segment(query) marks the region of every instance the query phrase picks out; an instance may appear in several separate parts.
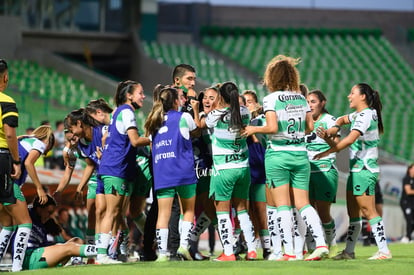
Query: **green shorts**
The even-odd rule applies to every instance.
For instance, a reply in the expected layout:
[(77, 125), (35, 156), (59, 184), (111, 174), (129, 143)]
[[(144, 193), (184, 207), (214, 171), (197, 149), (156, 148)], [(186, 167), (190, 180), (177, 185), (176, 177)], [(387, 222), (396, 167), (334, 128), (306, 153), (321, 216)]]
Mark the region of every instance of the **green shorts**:
[(115, 195), (117, 192), (119, 195), (126, 196), (130, 196), (131, 189), (132, 185), (132, 182), (130, 182), (125, 179), (117, 177), (111, 176), (102, 176), (102, 181), (103, 179), (104, 185), (105, 195), (111, 194)]
[[(14, 197), (18, 200), (23, 201), (21, 202), (26, 202), (26, 200), (21, 190), (19, 185), (15, 183), (13, 183), (13, 187)], [(10, 203), (4, 202), (3, 205), (12, 205), (12, 203)]]
[(250, 181), (251, 183), (250, 171), (250, 167), (245, 167), (241, 168), (237, 168), (218, 170), (218, 171), (214, 169), (214, 171), (211, 177), (209, 197), (213, 197), (217, 201), (227, 201), (233, 198), (245, 199), (249, 199)]
[(205, 192), (209, 192), (210, 187), (210, 183), (211, 177), (209, 176), (202, 176), (204, 177), (200, 177), (197, 183), (197, 187), (196, 192), (197, 194), (201, 194)]
[(269, 187), (272, 188), (278, 187), (289, 183), (291, 187), (304, 190), (309, 190), (310, 165), (306, 151), (275, 151), (272, 149), (267, 149), (265, 156), (266, 178), (266, 182)]
[(265, 184), (251, 184), (250, 187), (250, 201), (255, 202), (266, 202), (266, 188)]
[(165, 188), (157, 190), (156, 195), (158, 199), (165, 198), (172, 198), (177, 194), (178, 194), (180, 198), (187, 199), (194, 197), (196, 194), (196, 184), (191, 184), (187, 185), (183, 185), (169, 188)]
[(23, 270), (31, 270), (38, 269), (47, 268), (49, 267), (47, 263), (45, 258), (43, 257), (42, 256), (44, 252), (44, 248), (42, 246), (41, 248), (33, 249), (27, 249), (24, 260), (23, 265)]
[(336, 196), (338, 185), (338, 173), (335, 168), (331, 168), (329, 171), (323, 172), (314, 172), (310, 174), (309, 191), (309, 198), (313, 200), (325, 201), (334, 203), (336, 200)]
[(363, 169), (359, 172), (350, 172), (350, 175), (348, 176), (347, 185), (347, 191), (352, 191), (354, 195), (358, 196), (363, 194), (365, 193), (368, 195), (375, 195), (375, 187), (378, 177), (378, 173), (373, 173), (368, 170)]
[(97, 181), (97, 177), (96, 175), (92, 175), (89, 180), (88, 183), (87, 199), (96, 199)]

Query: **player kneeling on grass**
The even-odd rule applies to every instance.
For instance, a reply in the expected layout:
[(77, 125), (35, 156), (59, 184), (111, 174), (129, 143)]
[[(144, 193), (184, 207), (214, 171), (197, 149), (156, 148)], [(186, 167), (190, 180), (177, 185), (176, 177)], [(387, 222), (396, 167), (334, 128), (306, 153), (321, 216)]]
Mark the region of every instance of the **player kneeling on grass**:
[(81, 245), (76, 242), (78, 238), (74, 238), (62, 244), (51, 245), (47, 238), (47, 234), (54, 235), (59, 234), (61, 229), (56, 223), (52, 217), (56, 207), (56, 201), (51, 196), (47, 195), (48, 199), (45, 204), (41, 205), (39, 201), (39, 197), (36, 196), (33, 202), (33, 206), (29, 210), (33, 223), (32, 231), (29, 239), (28, 246), (24, 260), (23, 269), (37, 269), (57, 266), (66, 262), (73, 256), (88, 257), (96, 256), (96, 249), (94, 245)]

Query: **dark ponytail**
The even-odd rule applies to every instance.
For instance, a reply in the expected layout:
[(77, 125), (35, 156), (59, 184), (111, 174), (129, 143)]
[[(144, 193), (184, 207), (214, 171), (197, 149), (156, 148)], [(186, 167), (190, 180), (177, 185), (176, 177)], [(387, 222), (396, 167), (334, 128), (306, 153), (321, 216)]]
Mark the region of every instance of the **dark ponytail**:
[(127, 100), (126, 94), (129, 93), (131, 94), (134, 90), (133, 88), (137, 85), (141, 85), (138, 82), (130, 80), (126, 80), (126, 81), (119, 82), (116, 93), (114, 97), (114, 101), (117, 107), (118, 107), (128, 101)]
[[(240, 112), (239, 98), (239, 94), (237, 86), (232, 82), (224, 82), (219, 89), (221, 97), (223, 98), (224, 102), (230, 105), (230, 115), (229, 130), (234, 131), (239, 131), (243, 128), (243, 124)], [(222, 118), (224, 118), (224, 114)]]
[(382, 109), (382, 105), (378, 91), (372, 89), (368, 84), (364, 83), (357, 84), (357, 85), (361, 93), (366, 95), (366, 101), (369, 107), (375, 109), (377, 113), (378, 119), (378, 124), (379, 134), (383, 134), (384, 130), (382, 120), (382, 115), (381, 113)]

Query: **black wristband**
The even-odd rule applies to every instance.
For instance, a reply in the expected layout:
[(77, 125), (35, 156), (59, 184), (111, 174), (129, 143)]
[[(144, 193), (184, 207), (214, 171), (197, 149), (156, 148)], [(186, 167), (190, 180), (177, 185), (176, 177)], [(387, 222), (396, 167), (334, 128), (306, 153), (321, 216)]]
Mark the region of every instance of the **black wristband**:
[(12, 163), (18, 165), (22, 164), (21, 163), (20, 157), (19, 160), (13, 160)]
[(331, 126), (337, 128), (339, 130), (341, 130), (341, 127), (338, 125), (333, 125), (335, 126)]

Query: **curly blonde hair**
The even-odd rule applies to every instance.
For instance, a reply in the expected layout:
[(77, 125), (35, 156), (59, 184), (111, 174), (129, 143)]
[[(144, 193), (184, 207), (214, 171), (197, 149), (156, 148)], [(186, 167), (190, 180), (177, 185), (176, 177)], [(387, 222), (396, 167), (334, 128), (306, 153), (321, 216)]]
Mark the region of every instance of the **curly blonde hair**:
[(296, 66), (300, 62), (300, 58), (294, 58), (283, 55), (277, 55), (267, 64), (264, 76), (263, 82), (264, 84), (270, 92), (279, 91), (293, 91), (297, 92), (300, 91), (299, 85), (300, 81), (300, 76)]

